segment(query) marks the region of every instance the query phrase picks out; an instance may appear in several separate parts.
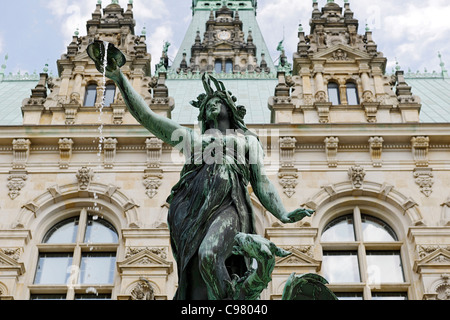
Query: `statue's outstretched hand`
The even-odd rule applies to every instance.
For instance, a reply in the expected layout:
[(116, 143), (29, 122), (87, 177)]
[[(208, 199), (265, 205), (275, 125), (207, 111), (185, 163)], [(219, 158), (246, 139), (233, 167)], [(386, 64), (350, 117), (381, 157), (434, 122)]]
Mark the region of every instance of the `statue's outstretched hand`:
[(108, 50), (113, 50), (112, 53), (108, 51), (107, 64), (106, 69), (105, 76), (115, 81), (119, 79), (120, 75), (120, 66), (117, 59), (123, 60), (125, 59), (119, 50), (112, 45), (99, 41), (95, 41), (95, 42), (89, 45), (87, 50), (89, 55), (94, 62), (97, 70), (102, 74), (104, 73), (105, 48), (106, 44), (108, 45)]
[[(114, 80), (118, 80), (120, 75), (120, 68), (119, 68), (115, 59), (111, 57), (108, 57), (108, 63), (106, 67), (106, 69), (105, 76), (110, 79)], [(103, 58), (100, 60), (96, 60), (95, 63), (96, 67), (99, 72), (103, 74), (104, 65), (103, 62)]]
[(299, 208), (287, 214), (280, 219), (283, 223), (293, 223), (297, 222), (301, 220), (305, 217), (309, 217), (316, 211), (309, 209), (307, 209)]

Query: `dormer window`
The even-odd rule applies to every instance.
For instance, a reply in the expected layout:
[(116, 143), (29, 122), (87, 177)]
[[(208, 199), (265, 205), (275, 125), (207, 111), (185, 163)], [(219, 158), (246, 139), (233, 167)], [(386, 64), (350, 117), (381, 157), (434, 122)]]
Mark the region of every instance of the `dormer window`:
[(329, 102), (330, 102), (334, 105), (340, 105), (341, 103), (340, 93), (339, 90), (339, 86), (338, 84), (334, 82), (330, 82), (328, 85), (328, 92)]
[(89, 84), (86, 88), (85, 98), (84, 102), (84, 106), (89, 107), (94, 107), (97, 99), (97, 85), (95, 84)]
[(346, 85), (346, 92), (348, 105), (359, 105), (359, 100), (357, 87), (355, 83), (349, 82)]

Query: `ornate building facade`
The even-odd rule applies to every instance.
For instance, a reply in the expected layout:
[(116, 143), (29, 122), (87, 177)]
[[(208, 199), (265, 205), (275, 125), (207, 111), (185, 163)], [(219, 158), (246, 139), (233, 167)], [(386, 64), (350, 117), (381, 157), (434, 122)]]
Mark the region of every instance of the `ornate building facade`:
[[(450, 300), (450, 158), (450, 118), (436, 119), (430, 97), (436, 102), (441, 92), (450, 92), (450, 81), (442, 63), (442, 73), (422, 77), (398, 70), (392, 75), (386, 71), (387, 60), (379, 50), (370, 30), (359, 33), (359, 23), (346, 0), (343, 7), (331, 0), (322, 7), (314, 0), (309, 35), (299, 28), (297, 52), (293, 55), (292, 69), (281, 54), (278, 65), (274, 65), (255, 18), (257, 2), (252, 0), (207, 1), (195, 0), (192, 7), (193, 18), (173, 65), (161, 64), (152, 72), (152, 58), (147, 51), (145, 34), (136, 34), (132, 0), (125, 9), (115, 2), (104, 6), (99, 1), (87, 25), (87, 35), (75, 35), (57, 64), (58, 76), (42, 73), (36, 78), (16, 80), (1, 73), (0, 93), (16, 94), (23, 102), (10, 108), (21, 109), (20, 123), (4, 123), (0, 128), (0, 186), (3, 190), (0, 200), (0, 299), (133, 299), (137, 300), (172, 299), (177, 286), (176, 265), (172, 256), (167, 219), (167, 198), (173, 185), (178, 181), (184, 157), (150, 134), (130, 115), (120, 94), (113, 84), (99, 74), (86, 52), (87, 45), (98, 38), (113, 43), (124, 52), (127, 61), (122, 70), (153, 111), (196, 129), (196, 111), (188, 103), (202, 92), (200, 77), (203, 72), (214, 73), (247, 109), (247, 126), (258, 134), (266, 152), (265, 162), (267, 174), (276, 185), (287, 209), (292, 210), (301, 206), (316, 210), (315, 215), (293, 225), (282, 224), (269, 214), (249, 188), (254, 207), (257, 232), (293, 254), (277, 260), (272, 282), (262, 295), (262, 299), (280, 299), (285, 282), (291, 273), (318, 273), (328, 279), (330, 288), (342, 299), (431, 299)], [(424, 81), (432, 81), (439, 92), (425, 89)]]

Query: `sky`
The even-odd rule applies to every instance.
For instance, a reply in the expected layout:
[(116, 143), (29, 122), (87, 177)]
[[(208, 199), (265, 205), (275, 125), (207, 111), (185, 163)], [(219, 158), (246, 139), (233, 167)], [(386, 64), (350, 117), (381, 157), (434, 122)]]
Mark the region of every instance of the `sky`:
[[(450, 69), (450, 24), (448, 20), (450, 16), (450, 0), (349, 0), (350, 7), (359, 21), (359, 33), (363, 34), (366, 23), (373, 32), (373, 37), (379, 48), (388, 59), (388, 73), (398, 63), (404, 71), (441, 71), (438, 52), (442, 53), (442, 60)], [(56, 61), (65, 53), (75, 31), (79, 29), (80, 36), (86, 35), (86, 21), (90, 19), (98, 0), (0, 0), (3, 4), (0, 22), (0, 65), (6, 64), (6, 73), (26, 73), (41, 72), (47, 63), (50, 72), (57, 74)], [(147, 34), (147, 47), (152, 56), (154, 64), (159, 60), (164, 41), (170, 41), (169, 58), (174, 59), (192, 17), (191, 0), (134, 0), (134, 17), (136, 21), (136, 33), (140, 34), (145, 26)], [(300, 22), (308, 35), (312, 8), (312, 0), (258, 0), (257, 19), (273, 60), (278, 58), (277, 45), (283, 38), (287, 57), (291, 60), (298, 43), (298, 26)], [(128, 0), (118, 0), (122, 7), (126, 7)], [(320, 9), (328, 0), (318, 0)], [(112, 0), (103, 0), (104, 8)], [(335, 0), (342, 7), (345, 0)]]

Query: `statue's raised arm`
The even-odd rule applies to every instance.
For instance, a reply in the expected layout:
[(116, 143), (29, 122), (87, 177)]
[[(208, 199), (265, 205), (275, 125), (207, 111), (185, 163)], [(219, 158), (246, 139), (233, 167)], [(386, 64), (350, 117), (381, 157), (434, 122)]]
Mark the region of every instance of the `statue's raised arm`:
[[(132, 86), (120, 69), (125, 64), (126, 59), (122, 52), (113, 45), (109, 43), (101, 41), (95, 41), (88, 46), (87, 53), (95, 63), (97, 70), (108, 78), (114, 81), (116, 85), (119, 89), (130, 112), (138, 122), (142, 124), (147, 130), (166, 143), (172, 146), (177, 146), (181, 137), (191, 138), (193, 131), (180, 125), (172, 120), (159, 115), (152, 111), (142, 97)], [(105, 54), (107, 58), (105, 65)]]

